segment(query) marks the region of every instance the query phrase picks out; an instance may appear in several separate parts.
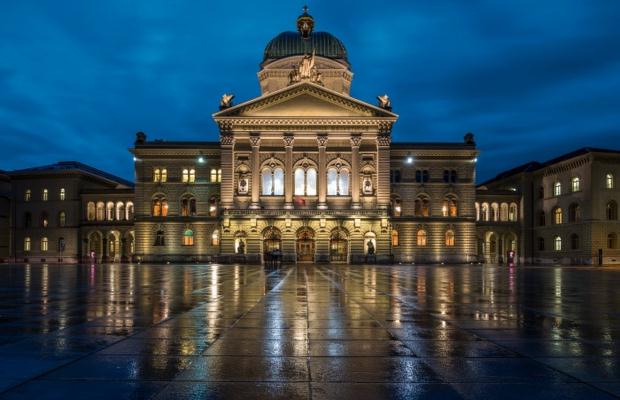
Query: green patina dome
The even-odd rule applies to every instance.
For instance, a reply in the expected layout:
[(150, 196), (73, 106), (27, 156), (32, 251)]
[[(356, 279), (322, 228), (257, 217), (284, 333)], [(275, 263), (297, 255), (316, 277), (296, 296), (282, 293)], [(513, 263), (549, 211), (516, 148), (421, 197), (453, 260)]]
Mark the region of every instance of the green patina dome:
[(314, 24), (314, 19), (307, 13), (307, 7), (304, 7), (304, 13), (297, 18), (297, 32), (289, 31), (283, 32), (274, 37), (267, 45), (264, 52), (263, 63), (291, 56), (310, 54), (314, 51), (317, 56), (333, 59), (346, 63), (348, 65), (347, 53), (344, 44), (337, 38), (331, 34), (326, 32), (313, 32)]

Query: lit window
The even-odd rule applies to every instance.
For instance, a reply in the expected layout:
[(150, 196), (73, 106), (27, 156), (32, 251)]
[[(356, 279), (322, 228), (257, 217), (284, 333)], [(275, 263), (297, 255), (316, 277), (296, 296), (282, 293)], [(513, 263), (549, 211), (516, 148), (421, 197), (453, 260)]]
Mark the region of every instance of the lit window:
[(105, 218), (105, 204), (102, 202), (98, 202), (97, 204), (96, 215), (96, 219), (99, 221), (103, 221)]
[(269, 196), (282, 196), (284, 193), (284, 171), (281, 167), (269, 168), (270, 167), (263, 169), (262, 174), (262, 194)]
[(452, 196), (448, 196), (443, 202), (442, 211), (442, 215), (445, 217), (457, 217), (458, 212), (456, 199)]
[(557, 251), (561, 251), (562, 249), (562, 240), (560, 236), (556, 236), (554, 240), (554, 250)]
[(161, 171), (159, 168), (155, 168), (153, 171), (153, 182), (161, 182)]
[(507, 203), (501, 203), (500, 206), (500, 221), (508, 221), (509, 207)]
[(376, 236), (374, 232), (367, 232), (364, 236), (364, 247), (365, 255), (372, 255), (376, 254)]
[(399, 232), (395, 229), (393, 229), (391, 233), (391, 243), (392, 247), (398, 247), (399, 245)]
[(580, 178), (578, 177), (573, 177), (571, 180), (571, 188), (572, 192), (579, 192), (580, 190)]
[(44, 252), (48, 251), (49, 245), (48, 239), (47, 237), (43, 237), (41, 240), (40, 247), (42, 252)]
[(317, 180), (317, 174), (316, 169), (311, 167), (306, 170), (300, 167), (295, 169), (294, 176), (294, 194), (301, 196), (316, 196)]
[(211, 169), (210, 174), (210, 182), (212, 183), (216, 183), (217, 181), (217, 170), (215, 169)]
[(222, 175), (222, 171), (223, 170), (219, 169), (217, 171), (217, 182), (220, 183), (221, 183)]
[(196, 174), (195, 169), (190, 169), (189, 172), (189, 183), (194, 183), (196, 178)]
[(333, 167), (328, 169), (327, 174), (327, 195), (332, 196), (347, 196), (349, 193), (349, 170), (346, 168), (342, 168), (338, 169)]
[(414, 202), (414, 212), (416, 216), (421, 216), (428, 217), (430, 214), (430, 202), (428, 197), (424, 196), (419, 196)]
[(191, 229), (187, 229), (184, 231), (183, 240), (183, 245), (186, 246), (193, 246), (194, 244), (194, 235), (192, 230)]
[(27, 252), (31, 250), (31, 241), (30, 237), (25, 237), (24, 240), (24, 251)]
[(517, 205), (516, 203), (511, 203), (509, 207), (509, 221), (515, 222), (516, 221), (517, 221), (518, 216)]
[(397, 196), (395, 196), (391, 198), (392, 215), (396, 217), (400, 217), (402, 214), (401, 199)]
[(44, 201), (48, 201), (49, 194), (48, 189), (43, 189), (42, 196), (42, 200)]
[(553, 188), (553, 192), (554, 196), (560, 196), (562, 191), (561, 188), (561, 183), (559, 182), (555, 182)]
[(115, 216), (115, 206), (113, 202), (108, 202), (106, 206), (106, 220), (109, 221), (113, 221)]
[(63, 201), (66, 199), (66, 193), (65, 188), (61, 188), (60, 190), (59, 197), (60, 200)]
[(158, 217), (163, 217), (167, 216), (168, 210), (168, 203), (165, 197), (161, 196), (160, 196), (153, 198), (152, 205), (152, 215)]
[(214, 231), (211, 237), (211, 245), (214, 246), (219, 246), (220, 242), (219, 237), (219, 231), (215, 230), (217, 231)]
[(554, 213), (554, 224), (562, 224), (563, 222), (563, 220), (562, 209), (558, 207), (558, 208), (555, 209), (553, 215)]
[(61, 227), (65, 227), (66, 225), (66, 213), (63, 211), (62, 210), (59, 214), (59, 226)]
[(605, 184), (607, 189), (613, 189), (615, 185), (614, 179), (614, 175), (610, 173), (607, 173), (605, 179)]
[(48, 215), (46, 212), (42, 212), (41, 215), (41, 227), (43, 228), (47, 228), (49, 225), (49, 220)]
[(445, 234), (445, 245), (449, 247), (453, 247), (455, 244), (455, 236), (454, 231), (450, 230), (447, 230)]
[(487, 203), (483, 203), (482, 206), (482, 216), (481, 216), (483, 221), (489, 221), (490, 219), (490, 213), (489, 204)]
[(183, 169), (182, 172), (182, 182), (184, 183), (188, 183), (189, 181), (189, 170), (187, 169)]
[(427, 244), (427, 232), (424, 230), (419, 230), (417, 233), (417, 245), (420, 246), (426, 246)]
[(96, 216), (96, 207), (94, 202), (88, 202), (87, 205), (87, 219), (88, 221), (92, 221), (95, 220)]
[(132, 202), (127, 202), (126, 207), (126, 220), (130, 221), (133, 220), (134, 214), (134, 206)]
[(161, 169), (161, 182), (167, 182), (167, 170), (168, 169), (165, 168)]
[(24, 201), (28, 202), (32, 199), (31, 198), (32, 193), (30, 189), (29, 189), (25, 191), (24, 197)]
[(123, 202), (117, 202), (116, 207), (116, 220), (123, 221), (121, 220), (125, 220), (125, 206)]

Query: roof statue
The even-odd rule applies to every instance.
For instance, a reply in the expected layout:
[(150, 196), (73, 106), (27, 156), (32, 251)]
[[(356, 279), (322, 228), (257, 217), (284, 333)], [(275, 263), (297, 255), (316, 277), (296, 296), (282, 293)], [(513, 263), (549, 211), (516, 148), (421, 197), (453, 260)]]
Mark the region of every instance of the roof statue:
[(225, 108), (230, 108), (232, 105), (232, 100), (234, 99), (235, 95), (233, 94), (223, 94), (220, 101), (220, 110), (227, 109)]
[(391, 101), (388, 95), (386, 94), (382, 95), (384, 96), (377, 96), (377, 98), (379, 101), (379, 107), (389, 111), (393, 110), (392, 109)]
[(316, 66), (315, 57), (315, 51), (314, 49), (311, 55), (306, 54), (302, 59), (298, 65), (293, 69), (289, 75), (289, 84), (297, 83), (303, 80), (308, 80), (314, 83), (318, 84), (323, 85), (322, 80), (322, 75), (318, 70)]

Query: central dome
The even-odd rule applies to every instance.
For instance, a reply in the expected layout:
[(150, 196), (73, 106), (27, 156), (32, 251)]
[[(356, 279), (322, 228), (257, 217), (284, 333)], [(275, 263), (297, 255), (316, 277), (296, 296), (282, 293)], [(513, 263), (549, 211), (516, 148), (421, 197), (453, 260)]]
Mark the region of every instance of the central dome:
[(297, 22), (298, 32), (289, 31), (283, 32), (274, 37), (267, 45), (264, 52), (263, 64), (279, 59), (291, 56), (296, 56), (314, 53), (318, 56), (336, 60), (341, 62), (348, 66), (347, 53), (345, 47), (341, 41), (330, 33), (324, 32), (313, 32), (314, 24), (314, 19), (307, 13), (307, 7), (304, 7), (304, 13), (297, 18)]

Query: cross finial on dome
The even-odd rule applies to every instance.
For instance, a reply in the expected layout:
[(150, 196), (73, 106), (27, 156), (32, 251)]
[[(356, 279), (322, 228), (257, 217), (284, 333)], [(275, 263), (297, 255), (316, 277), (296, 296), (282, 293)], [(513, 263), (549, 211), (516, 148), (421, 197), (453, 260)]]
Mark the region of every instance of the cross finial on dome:
[(309, 9), (307, 5), (304, 5), (302, 9), (303, 13), (306, 14), (308, 13)]
[(308, 6), (304, 5), (303, 9), (303, 14), (298, 17), (297, 22), (298, 31), (299, 31), (303, 38), (308, 38), (311, 34), (314, 27), (314, 20), (310, 14), (308, 14)]

